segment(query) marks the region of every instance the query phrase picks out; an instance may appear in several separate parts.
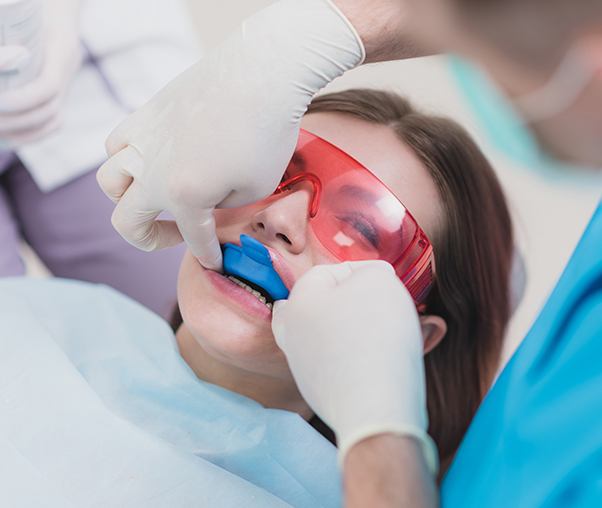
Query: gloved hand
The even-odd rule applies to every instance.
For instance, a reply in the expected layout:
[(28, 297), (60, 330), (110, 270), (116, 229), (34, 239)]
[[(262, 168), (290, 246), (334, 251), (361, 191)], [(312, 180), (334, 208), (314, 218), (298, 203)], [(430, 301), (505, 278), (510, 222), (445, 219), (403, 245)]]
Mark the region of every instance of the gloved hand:
[[(124, 121), (109, 137), (106, 147), (110, 158), (98, 171), (100, 188), (117, 204), (113, 217), (114, 228), (129, 242), (146, 251), (173, 245), (184, 239), (202, 264), (211, 269), (221, 269), (221, 253), (215, 233), (213, 210), (215, 206), (230, 207), (251, 203), (269, 195), (277, 186), (294, 150), (301, 118), (314, 95), (337, 76), (362, 62), (365, 53), (358, 36), (344, 17), (328, 0), (281, 0), (256, 14), (244, 22), (241, 30), (168, 85), (147, 104)], [(162, 210), (168, 210), (177, 222), (155, 220)]]
[[(81, 57), (78, 34), (79, 0), (49, 0), (44, 3), (44, 29), (41, 35), (44, 52), (42, 69), (38, 77), (22, 86), (0, 93), (0, 142), (4, 148), (15, 148), (23, 144), (37, 140), (58, 127), (60, 106), (69, 84), (81, 62)], [(18, 68), (28, 64), (27, 60), (30, 56), (27, 49), (23, 47), (0, 47), (0, 67)]]
[(301, 394), (318, 415), (336, 432), (341, 464), (349, 449), (359, 441), (377, 434), (392, 433), (416, 438), (422, 445), (427, 465), (434, 474), (437, 469), (437, 454), (434, 444), (426, 432), (427, 424), (422, 333), (414, 302), (388, 262), (368, 261), (316, 266), (297, 281), (287, 301), (279, 301), (274, 304), (272, 327), (278, 345), (285, 353)]
[(29, 63), (31, 57), (30, 52), (27, 47), (16, 45), (0, 45), (0, 73), (6, 73), (18, 71)]

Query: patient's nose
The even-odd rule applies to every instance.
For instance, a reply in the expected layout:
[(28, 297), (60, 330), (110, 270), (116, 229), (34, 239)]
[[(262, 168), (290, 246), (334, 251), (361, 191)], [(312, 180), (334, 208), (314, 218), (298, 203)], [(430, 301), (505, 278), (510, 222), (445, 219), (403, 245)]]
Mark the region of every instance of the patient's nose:
[(310, 193), (304, 190), (300, 190), (283, 196), (275, 200), (265, 208), (255, 214), (252, 221), (252, 228), (258, 239), (264, 243), (284, 249), (294, 254), (299, 254), (305, 249), (307, 241), (307, 225), (308, 227)]

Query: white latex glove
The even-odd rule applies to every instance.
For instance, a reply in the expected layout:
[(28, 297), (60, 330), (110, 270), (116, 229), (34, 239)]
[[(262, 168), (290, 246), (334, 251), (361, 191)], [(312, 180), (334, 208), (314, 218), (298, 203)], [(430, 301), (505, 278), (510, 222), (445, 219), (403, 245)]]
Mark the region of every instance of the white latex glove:
[(427, 465), (434, 474), (438, 468), (436, 446), (426, 432), (427, 422), (422, 333), (414, 302), (388, 262), (369, 261), (316, 266), (297, 281), (287, 301), (279, 301), (274, 304), (272, 327), (278, 345), (285, 353), (301, 394), (318, 415), (336, 432), (341, 464), (349, 449), (359, 441), (378, 434), (389, 433), (414, 437), (422, 444)]
[[(117, 204), (113, 217), (114, 228), (129, 242), (146, 251), (174, 245), (184, 239), (200, 262), (208, 268), (220, 269), (222, 260), (214, 223), (213, 210), (215, 206), (230, 207), (251, 203), (269, 195), (276, 187), (292, 154), (297, 140), (300, 121), (314, 95), (330, 81), (363, 61), (364, 51), (358, 36), (340, 12), (327, 0), (281, 0), (251, 17), (222, 45), (174, 80), (147, 104), (124, 121), (109, 137), (106, 147), (110, 158), (98, 171), (98, 181), (105, 193)], [(155, 220), (160, 212), (168, 210), (177, 222)]]
[(18, 71), (29, 63), (31, 57), (30, 52), (27, 47), (15, 45), (0, 45), (0, 73), (5, 73)]
[[(3, 148), (15, 148), (23, 144), (37, 140), (58, 127), (61, 102), (74, 75), (81, 63), (81, 54), (78, 33), (79, 0), (48, 0), (43, 4), (44, 28), (41, 36), (44, 53), (42, 69), (38, 77), (22, 86), (0, 93), (0, 142)], [(30, 57), (27, 48), (16, 46), (0, 46), (0, 69), (17, 69), (27, 64)]]

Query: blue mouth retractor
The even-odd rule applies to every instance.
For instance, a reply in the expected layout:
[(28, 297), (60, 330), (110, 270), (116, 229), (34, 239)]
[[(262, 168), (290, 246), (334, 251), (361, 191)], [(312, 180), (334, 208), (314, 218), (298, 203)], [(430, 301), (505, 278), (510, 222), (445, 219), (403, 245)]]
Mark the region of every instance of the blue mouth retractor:
[(289, 292), (278, 274), (274, 269), (269, 252), (262, 243), (251, 237), (244, 234), (240, 236), (241, 245), (239, 246), (231, 243), (227, 243), (222, 246), (223, 254), (223, 266), (225, 274), (239, 277), (262, 288), (275, 300), (287, 299)]

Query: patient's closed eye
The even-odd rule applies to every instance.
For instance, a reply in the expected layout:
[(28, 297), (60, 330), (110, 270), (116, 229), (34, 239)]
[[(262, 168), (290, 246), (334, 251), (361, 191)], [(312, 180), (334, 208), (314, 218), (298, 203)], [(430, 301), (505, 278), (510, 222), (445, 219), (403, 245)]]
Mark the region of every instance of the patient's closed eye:
[(351, 226), (355, 233), (358, 234), (375, 248), (378, 248), (380, 241), (378, 231), (373, 223), (369, 219), (358, 213), (352, 213), (344, 215), (340, 214), (336, 216), (337, 219)]

